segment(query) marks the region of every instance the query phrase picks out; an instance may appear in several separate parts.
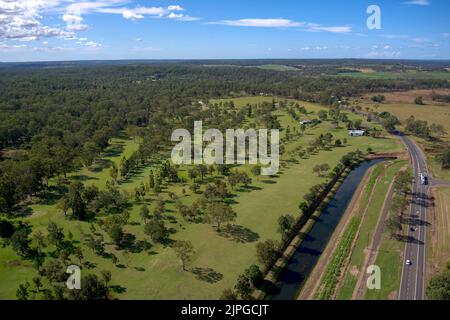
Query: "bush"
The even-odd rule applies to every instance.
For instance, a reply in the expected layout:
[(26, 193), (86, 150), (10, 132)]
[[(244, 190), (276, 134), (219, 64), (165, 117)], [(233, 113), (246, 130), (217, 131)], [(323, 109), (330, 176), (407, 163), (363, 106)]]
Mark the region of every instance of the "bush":
[(264, 277), (262, 272), (258, 266), (256, 265), (252, 265), (247, 269), (245, 270), (244, 275), (248, 278), (252, 285), (256, 287), (260, 285), (262, 282)]

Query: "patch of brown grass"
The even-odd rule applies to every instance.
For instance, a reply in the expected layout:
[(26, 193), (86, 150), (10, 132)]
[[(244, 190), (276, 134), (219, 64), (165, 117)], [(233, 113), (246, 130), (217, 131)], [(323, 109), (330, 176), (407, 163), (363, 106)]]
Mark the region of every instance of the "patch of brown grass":
[(398, 92), (383, 92), (367, 94), (363, 96), (363, 99), (368, 102), (372, 102), (372, 97), (376, 95), (384, 95), (386, 98), (385, 103), (409, 103), (414, 104), (415, 97), (422, 96), (425, 104), (450, 106), (450, 104), (446, 103), (437, 102), (432, 100), (432, 96), (433, 90), (437, 94), (446, 94), (446, 95), (450, 94), (450, 89), (440, 89), (436, 90), (428, 89), (417, 89), (413, 90)]

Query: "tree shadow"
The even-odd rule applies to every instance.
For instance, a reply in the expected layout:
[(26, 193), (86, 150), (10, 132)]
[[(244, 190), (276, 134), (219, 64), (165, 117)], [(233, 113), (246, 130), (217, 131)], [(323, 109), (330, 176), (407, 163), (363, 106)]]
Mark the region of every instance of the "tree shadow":
[(216, 283), (222, 280), (224, 276), (220, 273), (211, 268), (206, 268), (196, 267), (191, 270), (191, 271), (196, 277), (198, 280), (203, 281), (209, 283)]
[(238, 225), (228, 225), (218, 234), (222, 236), (233, 241), (241, 243), (248, 243), (258, 241), (259, 237), (258, 233), (254, 232), (248, 228)]
[(120, 294), (124, 293), (128, 290), (126, 288), (119, 285), (113, 285), (109, 287), (111, 288), (110, 289), (114, 292)]
[(71, 176), (72, 181), (73, 180), (82, 182), (92, 180), (99, 180), (98, 178), (94, 177), (87, 176), (85, 175), (80, 174), (78, 175)]

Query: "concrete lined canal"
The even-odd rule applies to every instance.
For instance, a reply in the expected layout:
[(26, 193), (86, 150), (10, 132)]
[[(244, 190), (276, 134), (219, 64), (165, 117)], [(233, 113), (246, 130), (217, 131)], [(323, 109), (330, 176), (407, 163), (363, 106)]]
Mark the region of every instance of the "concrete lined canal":
[(271, 299), (278, 300), (291, 300), (296, 299), (306, 279), (314, 268), (333, 233), (340, 221), (365, 174), (369, 168), (385, 160), (382, 159), (375, 159), (377, 160), (366, 161), (362, 163), (349, 174), (344, 181), (311, 230), (302, 243), (297, 249), (287, 264), (281, 276), (274, 293)]

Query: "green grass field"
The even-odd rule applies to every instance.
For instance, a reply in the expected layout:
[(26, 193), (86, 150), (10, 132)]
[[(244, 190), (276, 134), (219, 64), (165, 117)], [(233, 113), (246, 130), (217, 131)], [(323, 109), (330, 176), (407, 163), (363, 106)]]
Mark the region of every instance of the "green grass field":
[[(253, 178), (253, 191), (235, 191), (233, 208), (239, 214), (235, 223), (239, 228), (237, 233), (227, 238), (217, 233), (211, 225), (186, 223), (179, 215), (174, 204), (168, 201), (166, 215), (174, 216), (174, 223), (167, 225), (177, 231), (170, 238), (192, 241), (196, 251), (189, 273), (181, 271), (181, 266), (172, 249), (156, 244), (148, 251), (126, 254), (122, 251), (117, 251), (112, 244), (107, 244), (106, 251), (118, 256), (120, 267), (114, 266), (111, 260), (94, 255), (89, 249), (82, 244), (85, 260), (91, 262), (96, 268), (82, 271), (98, 273), (101, 269), (112, 271), (112, 284), (121, 287), (121, 292), (114, 295), (120, 299), (216, 299), (225, 288), (233, 287), (238, 276), (250, 265), (257, 262), (255, 248), (257, 241), (268, 239), (279, 239), (277, 220), (280, 215), (290, 214), (298, 215), (297, 207), (310, 187), (326, 180), (312, 173), (312, 168), (319, 163), (328, 163), (331, 167), (335, 166), (341, 157), (350, 151), (358, 149), (365, 151), (369, 146), (376, 152), (397, 151), (403, 149), (399, 141), (389, 138), (374, 139), (370, 137), (350, 138), (344, 128), (331, 129), (329, 122), (325, 122), (315, 128), (307, 130), (305, 136), (288, 144), (286, 149), (293, 148), (299, 145), (305, 146), (317, 135), (331, 130), (335, 138), (348, 138), (348, 145), (328, 151), (324, 151), (295, 163), (289, 162), (281, 171), (278, 178)], [(0, 299), (14, 299), (17, 286), (36, 275), (35, 269), (18, 257), (9, 247), (0, 249)], [(98, 161), (94, 171), (84, 169), (71, 175), (89, 185), (93, 184), (103, 188), (109, 178), (109, 166), (112, 161), (119, 163), (122, 156), (129, 156), (138, 146), (137, 142), (123, 138), (113, 140), (104, 157)], [(46, 234), (46, 227), (51, 220), (63, 227), (66, 233), (70, 230), (76, 240), (80, 238), (80, 230), (89, 231), (88, 223), (68, 220), (56, 208), (54, 203), (31, 205), (32, 213), (26, 220), (32, 224), (34, 231), (41, 230)], [(130, 223), (125, 230), (135, 235), (137, 240), (146, 239), (138, 213), (141, 205), (133, 200)], [(175, 192), (185, 204), (191, 203), (198, 195), (192, 194), (187, 185), (170, 185), (161, 195), (162, 199), (169, 200), (167, 192)], [(145, 168), (121, 185), (121, 189), (131, 191), (147, 178), (151, 168)], [(273, 100), (267, 97), (235, 98), (236, 106)], [(284, 111), (277, 111), (282, 127), (297, 125)], [(316, 112), (323, 108), (317, 105), (301, 102), (309, 112)], [(157, 198), (153, 195), (145, 200), (153, 210)], [(187, 191), (186, 195), (181, 194), (183, 188)], [(250, 166), (244, 166), (243, 170), (249, 170)], [(105, 233), (105, 238), (108, 242), (109, 238)]]
[(383, 238), (379, 250), (375, 265), (379, 266), (381, 270), (381, 290), (367, 290), (364, 299), (367, 300), (393, 300), (397, 299), (398, 292), (399, 286), (400, 288), (401, 273), (403, 262), (402, 254), (404, 249), (404, 243), (399, 241), (393, 240), (390, 238), (389, 233), (385, 231), (383, 234)]
[(358, 238), (352, 252), (349, 264), (349, 271), (345, 276), (339, 292), (337, 298), (341, 300), (347, 300), (351, 299), (362, 267), (364, 264), (366, 253), (366, 249), (370, 246), (378, 221), (389, 186), (398, 170), (405, 165), (405, 161), (398, 161), (387, 168), (385, 163), (378, 164), (369, 178), (368, 185), (363, 194), (356, 216), (360, 217), (365, 213)]

